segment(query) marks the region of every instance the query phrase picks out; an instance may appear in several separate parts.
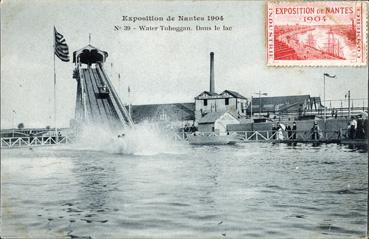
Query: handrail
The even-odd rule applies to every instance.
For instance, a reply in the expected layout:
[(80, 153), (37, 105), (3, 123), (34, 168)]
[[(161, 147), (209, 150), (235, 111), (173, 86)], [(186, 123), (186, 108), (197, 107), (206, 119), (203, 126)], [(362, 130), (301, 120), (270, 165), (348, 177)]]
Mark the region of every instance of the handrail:
[(1, 137), (0, 140), (0, 145), (2, 149), (6, 148), (25, 147), (36, 146), (40, 146), (55, 145), (72, 143), (73, 141), (74, 140), (70, 137), (65, 135), (63, 136), (45, 136), (23, 137)]
[(104, 75), (104, 79), (106, 82), (108, 86), (109, 84), (111, 91), (112, 89), (112, 94), (114, 98), (117, 102), (117, 104), (120, 110), (123, 111), (124, 115), (123, 117), (128, 121), (128, 125), (132, 127), (134, 124), (132, 119), (131, 118), (131, 117), (124, 106), (123, 105), (120, 98), (119, 98), (117, 93), (112, 85), (111, 81), (110, 80), (106, 74), (104, 70), (102, 65), (98, 64), (97, 65), (97, 69)]
[[(323, 131), (325, 130), (313, 131), (309, 130), (283, 131), (266, 130), (240, 131), (230, 131), (226, 134), (236, 136), (240, 141), (267, 141), (290, 140), (302, 140), (306, 141), (317, 140), (338, 140), (344, 138), (348, 129), (342, 129), (340, 130), (329, 130)], [(193, 133), (185, 132), (185, 139), (189, 135), (209, 136), (218, 135), (214, 132), (200, 132), (198, 131)]]

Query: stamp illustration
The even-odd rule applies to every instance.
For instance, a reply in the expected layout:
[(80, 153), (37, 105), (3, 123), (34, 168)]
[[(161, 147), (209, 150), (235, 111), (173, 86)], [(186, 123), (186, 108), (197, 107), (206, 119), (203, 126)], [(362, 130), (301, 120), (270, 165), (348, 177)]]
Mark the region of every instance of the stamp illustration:
[(267, 64), (270, 66), (361, 66), (367, 64), (367, 6), (366, 2), (268, 2), (266, 14), (267, 56)]

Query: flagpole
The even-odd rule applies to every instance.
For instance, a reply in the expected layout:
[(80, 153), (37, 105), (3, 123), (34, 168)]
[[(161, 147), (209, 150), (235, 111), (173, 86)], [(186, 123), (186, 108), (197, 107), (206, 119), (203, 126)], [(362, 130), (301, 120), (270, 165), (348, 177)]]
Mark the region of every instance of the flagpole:
[(132, 109), (131, 100), (131, 91), (129, 85), (128, 87), (128, 106), (129, 110), (128, 108), (129, 113), (129, 117), (132, 118), (131, 113)]
[(54, 113), (55, 135), (56, 142), (54, 143), (58, 144), (59, 142), (59, 136), (60, 132), (58, 132), (57, 123), (57, 109), (56, 88), (56, 57), (65, 62), (69, 62), (69, 51), (68, 46), (65, 39), (63, 35), (58, 32), (57, 31), (54, 24), (54, 50), (53, 54), (54, 66)]
[(54, 42), (53, 47), (53, 53), (54, 69), (54, 120), (55, 130), (56, 144), (58, 141), (58, 135), (56, 122), (56, 70), (55, 61), (56, 63), (55, 56), (55, 27), (54, 25), (54, 29), (53, 42)]

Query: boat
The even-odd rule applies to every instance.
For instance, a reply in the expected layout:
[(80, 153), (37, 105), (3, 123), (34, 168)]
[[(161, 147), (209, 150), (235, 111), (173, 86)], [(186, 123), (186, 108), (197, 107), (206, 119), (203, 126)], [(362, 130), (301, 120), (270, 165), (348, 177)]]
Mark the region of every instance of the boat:
[(325, 49), (322, 51), (329, 55), (333, 56), (340, 59), (345, 59), (344, 56), (342, 44), (337, 36), (336, 37), (334, 33), (331, 28), (327, 33), (328, 35), (327, 41), (325, 44)]
[(188, 142), (193, 145), (231, 145), (235, 144), (240, 141), (239, 140), (235, 135), (224, 135), (208, 134), (195, 133), (191, 134), (188, 134), (187, 137)]

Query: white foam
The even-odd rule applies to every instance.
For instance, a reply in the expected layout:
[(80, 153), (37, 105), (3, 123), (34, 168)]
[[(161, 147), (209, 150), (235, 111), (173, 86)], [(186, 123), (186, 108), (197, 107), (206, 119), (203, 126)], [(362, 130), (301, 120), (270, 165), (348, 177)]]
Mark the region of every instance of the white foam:
[[(89, 150), (104, 151), (110, 153), (141, 155), (172, 154), (182, 154), (186, 148), (186, 143), (181, 141), (175, 140), (175, 134), (172, 130), (164, 129), (157, 124), (145, 122), (144, 123), (138, 124), (131, 128), (118, 132), (114, 132), (104, 126), (98, 125), (90, 125), (83, 127), (78, 136), (78, 139), (75, 147), (80, 150)], [(123, 135), (123, 137), (118, 137), (118, 135)]]

